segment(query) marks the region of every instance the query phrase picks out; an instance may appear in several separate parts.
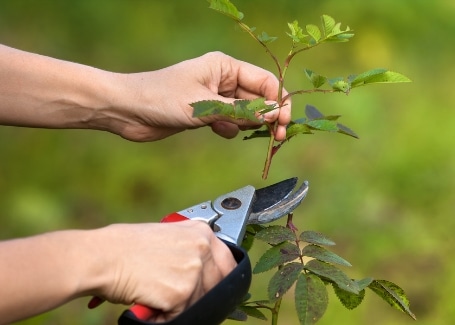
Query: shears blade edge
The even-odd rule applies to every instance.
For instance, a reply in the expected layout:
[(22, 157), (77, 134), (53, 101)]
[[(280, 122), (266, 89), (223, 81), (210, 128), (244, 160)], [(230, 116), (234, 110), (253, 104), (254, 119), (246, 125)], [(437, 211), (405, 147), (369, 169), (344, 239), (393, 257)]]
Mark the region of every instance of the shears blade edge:
[[(308, 181), (304, 181), (300, 187), (292, 194), (288, 193), (283, 199), (277, 202), (268, 208), (258, 211), (251, 210), (247, 224), (262, 224), (272, 222), (292, 212), (302, 201), (306, 197), (309, 187)], [(277, 183), (276, 185), (281, 183)]]
[(260, 189), (256, 189), (255, 194), (255, 199), (251, 209), (251, 213), (259, 213), (273, 207), (281, 202), (289, 196), (293, 192), (298, 180), (296, 176)]

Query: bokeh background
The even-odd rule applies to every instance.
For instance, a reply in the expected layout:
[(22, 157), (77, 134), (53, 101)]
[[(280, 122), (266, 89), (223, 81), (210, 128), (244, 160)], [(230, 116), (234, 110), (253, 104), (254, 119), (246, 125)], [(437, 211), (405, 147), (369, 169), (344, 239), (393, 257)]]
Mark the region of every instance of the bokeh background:
[[(311, 189), (307, 199), (294, 213), (298, 228), (323, 232), (337, 242), (334, 251), (351, 262), (353, 267), (344, 271), (356, 278), (368, 276), (394, 281), (406, 290), (420, 325), (451, 324), (455, 318), (455, 306), (452, 299), (455, 288), (454, 232), (455, 174), (454, 53), (455, 3), (448, 0), (429, 1), (361, 0), (344, 1), (238, 0), (236, 4), (244, 13), (248, 24), (279, 38), (271, 47), (281, 59), (288, 52), (287, 23), (297, 19), (301, 24), (318, 23), (320, 15), (328, 14), (355, 30), (356, 35), (349, 43), (324, 45), (306, 53), (293, 62), (287, 83), (289, 90), (309, 87), (302, 72), (305, 67), (329, 76), (343, 76), (382, 66), (402, 73), (414, 80), (412, 84), (378, 85), (353, 90), (349, 96), (338, 94), (297, 96), (293, 103), (293, 118), (302, 117), (305, 104), (316, 105), (323, 113), (343, 115), (341, 121), (359, 134), (359, 140), (336, 134), (301, 135), (285, 145), (275, 158), (268, 181), (260, 180), (268, 140), (227, 140), (214, 136), (208, 128), (185, 132), (156, 143), (132, 143), (111, 134), (96, 131), (52, 130), (0, 127), (0, 240), (67, 228), (92, 228), (118, 222), (155, 222), (166, 214), (248, 184), (260, 187), (294, 175), (310, 181)], [(207, 1), (109, 0), (58, 1), (54, 0), (0, 1), (0, 42), (21, 49), (118, 72), (132, 72), (159, 69), (213, 50), (218, 50), (275, 71), (270, 59), (261, 48), (227, 18), (209, 9)], [(353, 311), (345, 310), (331, 293), (328, 311), (319, 324), (413, 324), (411, 319), (391, 307), (368, 291), (364, 303)], [(106, 304), (95, 310), (86, 310), (87, 298), (72, 302), (54, 311), (19, 323), (24, 325), (53, 324), (114, 324), (123, 307)], [(290, 294), (281, 313), (281, 324), (298, 324)], [(265, 298), (267, 280), (271, 273), (256, 277), (252, 290), (257, 299)], [(258, 243), (251, 252), (253, 264), (265, 247)], [(250, 320), (247, 324), (268, 324), (261, 321)]]

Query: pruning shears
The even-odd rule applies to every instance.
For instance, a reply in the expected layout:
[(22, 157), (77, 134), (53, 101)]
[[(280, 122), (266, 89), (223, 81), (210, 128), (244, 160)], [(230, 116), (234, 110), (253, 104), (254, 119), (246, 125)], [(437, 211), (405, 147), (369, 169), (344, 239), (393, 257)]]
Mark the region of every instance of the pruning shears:
[[(170, 214), (163, 218), (161, 222), (177, 222), (187, 220), (199, 220), (207, 223), (213, 230), (216, 236), (228, 246), (238, 264), (223, 280), (177, 317), (163, 324), (172, 325), (196, 324), (201, 325), (213, 325), (222, 323), (243, 300), (247, 294), (251, 281), (251, 265), (247, 253), (241, 246), (246, 230), (247, 224), (261, 224), (274, 221), (292, 212), (306, 196), (308, 189), (308, 181), (303, 182), (299, 188), (295, 190), (298, 180), (297, 178), (291, 178), (263, 188), (257, 189), (249, 185), (218, 197), (213, 201), (206, 201), (175, 213)], [(138, 304), (123, 312), (118, 321), (118, 325), (149, 325), (154, 323), (148, 322), (157, 311)]]

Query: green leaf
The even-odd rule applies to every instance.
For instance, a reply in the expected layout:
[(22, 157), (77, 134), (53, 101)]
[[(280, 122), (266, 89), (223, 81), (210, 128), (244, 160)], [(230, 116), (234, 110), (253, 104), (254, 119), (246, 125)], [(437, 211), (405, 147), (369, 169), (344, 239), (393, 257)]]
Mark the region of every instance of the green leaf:
[(201, 101), (190, 104), (193, 108), (193, 117), (201, 117), (213, 115), (221, 115), (237, 119), (245, 119), (258, 122), (260, 120), (256, 117), (256, 113), (263, 114), (276, 108), (275, 105), (270, 105), (266, 104), (263, 98), (258, 98), (251, 100), (237, 100), (232, 104), (214, 100), (209, 100)]
[(314, 88), (319, 88), (327, 82), (327, 78), (321, 75), (315, 73), (311, 70), (307, 69), (305, 69), (305, 74), (312, 84)]
[(239, 100), (235, 101), (235, 103), (240, 102), (245, 104), (245, 109), (256, 112), (261, 112), (259, 113), (264, 114), (277, 108), (275, 104), (266, 104), (264, 98), (260, 97), (252, 100)]
[(297, 43), (301, 43), (306, 44), (308, 43), (306, 39), (307, 37), (307, 35), (303, 33), (303, 29), (299, 26), (299, 24), (297, 20), (296, 20), (292, 22), (294, 23), (288, 23), (288, 26), (291, 32), (292, 33), (287, 33), (288, 37), (289, 35), (293, 41), (293, 42)]
[(357, 134), (354, 131), (342, 124), (338, 123), (337, 125), (339, 133), (347, 135), (358, 139), (359, 138)]
[(306, 105), (305, 110), (305, 114), (308, 118), (309, 119), (313, 120), (316, 119), (322, 119), (324, 118), (324, 114), (323, 114), (315, 107), (311, 105)]
[(307, 25), (306, 26), (306, 30), (308, 34), (312, 37), (315, 42), (316, 43), (320, 41), (321, 37), (321, 32), (318, 26), (311, 24)]
[(288, 242), (285, 242), (272, 247), (268, 250), (260, 257), (253, 270), (255, 274), (267, 271), (284, 263), (293, 261), (300, 256), (300, 249), (295, 245)]
[(326, 249), (318, 245), (311, 244), (306, 246), (302, 249), (302, 255), (309, 257), (312, 257), (318, 260), (329, 263), (338, 264), (344, 266), (348, 266), (348, 267), (352, 266), (350, 263), (341, 257), (334, 253), (329, 251)]
[(279, 244), (286, 241), (290, 241), (295, 240), (295, 236), (293, 232), (289, 228), (282, 226), (277, 225), (273, 225), (265, 228), (256, 234), (255, 238), (273, 245)]
[(356, 75), (352, 75), (348, 78), (350, 81), (352, 86), (354, 87), (361, 83), (363, 83), (367, 80), (368, 80), (382, 74), (388, 70), (381, 68), (377, 68), (375, 69), (369, 70), (360, 74)]
[(328, 238), (324, 235), (318, 232), (312, 231), (305, 231), (300, 234), (299, 238), (303, 241), (311, 244), (315, 244), (325, 246), (334, 246), (335, 242)]
[(262, 34), (257, 35), (259, 40), (264, 43), (270, 43), (276, 40), (277, 38), (278, 37), (273, 37), (269, 36), (266, 32), (262, 32)]
[(252, 301), (248, 303), (253, 303), (257, 305), (265, 306), (269, 307), (273, 307), (273, 305), (274, 303), (268, 300), (254, 300), (256, 301)]
[(276, 108), (274, 104), (266, 104), (264, 98), (255, 98), (257, 99), (249, 100), (243, 99), (234, 101), (234, 116), (231, 116), (237, 119), (246, 119), (254, 121), (259, 121), (255, 113), (264, 114), (275, 109)]
[(266, 228), (268, 226), (266, 226), (259, 224), (248, 224), (246, 228), (246, 232), (254, 235)]
[(348, 42), (350, 38), (351, 38), (356, 34), (343, 32), (338, 34), (329, 37), (329, 38), (326, 39), (326, 41), (333, 42), (340, 42), (338, 43), (344, 42)]
[(336, 23), (334, 19), (330, 16), (326, 15), (322, 15), (321, 18), (322, 22), (323, 30), (325, 36), (329, 35), (333, 30), (334, 27)]
[(338, 131), (338, 127), (336, 122), (332, 120), (320, 119), (316, 120), (311, 120), (306, 123), (311, 129), (320, 130), (318, 131), (336, 132)]
[(327, 34), (326, 37), (325, 41), (334, 42), (346, 42), (351, 38), (354, 36), (354, 35), (348, 25), (345, 30), (341, 30), (341, 23), (336, 23), (333, 27), (330, 33)]
[(298, 123), (292, 122), (287, 126), (286, 133), (286, 139), (289, 139), (294, 136), (298, 134), (311, 134), (313, 133), (309, 127), (306, 123)]
[(246, 312), (244, 311), (239, 307), (238, 307), (226, 318), (228, 319), (238, 321), (246, 321), (248, 320), (248, 316)]
[(301, 273), (298, 279), (295, 290), (295, 305), (300, 324), (303, 325), (311, 325), (317, 323), (326, 311), (328, 304), (328, 295), (326, 287), (322, 280), (318, 276), (311, 274), (307, 274)]
[(305, 269), (320, 276), (328, 279), (332, 281), (341, 289), (355, 294), (359, 294), (358, 284), (352, 280), (343, 272), (339, 269), (332, 265), (316, 260), (312, 260), (305, 264)]
[(267, 321), (267, 317), (257, 308), (252, 306), (239, 306), (237, 309), (241, 311), (247, 315), (248, 316), (262, 320)]
[(415, 315), (411, 312), (410, 308), (410, 303), (403, 289), (397, 285), (389, 281), (385, 280), (373, 280), (368, 287), (393, 307), (405, 313), (415, 320), (416, 319)]
[(333, 284), (332, 285), (335, 293), (338, 298), (343, 305), (345, 307), (350, 310), (351, 310), (355, 308), (361, 304), (364, 298), (365, 294), (365, 290), (363, 289), (357, 294), (356, 294), (340, 289), (337, 285)]
[(244, 303), (248, 301), (250, 298), (251, 300), (251, 294), (249, 293), (247, 293), (243, 298), (242, 302)]
[(244, 140), (248, 140), (256, 138), (270, 138), (270, 132), (267, 128), (266, 130), (256, 130), (248, 136), (246, 136), (242, 139)]
[(307, 104), (305, 108), (305, 113), (308, 119), (311, 120), (323, 120), (321, 119), (330, 120), (336, 120), (340, 118), (342, 116), (340, 115), (330, 115), (326, 116), (315, 107), (311, 105)]
[(228, 0), (209, 0), (210, 6), (208, 7), (223, 14), (233, 19), (238, 21), (242, 20), (244, 16), (242, 12), (239, 12), (235, 5)]
[(256, 112), (260, 111), (263, 108), (258, 108), (252, 101), (248, 100), (235, 100), (233, 106), (233, 111), (231, 114), (227, 114), (225, 115), (236, 119), (244, 119), (252, 121), (259, 121), (259, 120), (256, 116)]
[(245, 235), (241, 245), (246, 251), (250, 250), (254, 242), (256, 234), (265, 228), (263, 225), (255, 224), (249, 224), (248, 226), (247, 224)]
[(342, 115), (328, 115), (324, 116), (324, 119), (332, 121), (334, 121), (338, 120), (341, 116)]
[(411, 82), (411, 80), (405, 76), (399, 73), (380, 68), (376, 68), (378, 69), (373, 69), (362, 73), (356, 76), (350, 77), (352, 78), (351, 83), (352, 88), (375, 83), (394, 83)]
[(225, 103), (220, 101), (214, 100), (203, 100), (205, 101), (200, 101), (190, 104), (193, 108), (193, 112), (192, 117), (200, 117), (207, 116), (215, 114), (224, 115), (232, 115), (234, 111), (233, 105)]
[(288, 263), (278, 270), (269, 281), (268, 290), (268, 294), (269, 300), (273, 302), (282, 297), (291, 287), (295, 282), (303, 269), (303, 265), (300, 263)]
[(248, 252), (251, 248), (253, 245), (255, 237), (254, 235), (246, 234), (245, 235), (242, 241), (241, 246), (243, 248)]
[(356, 281), (358, 285), (360, 290), (362, 290), (368, 287), (374, 280), (373, 278), (363, 278), (365, 279), (357, 280)]
[(337, 77), (338, 78), (333, 78), (328, 80), (329, 83), (333, 90), (336, 91), (343, 92), (347, 94), (350, 92), (351, 88), (351, 87), (350, 83), (344, 80), (343, 78)]

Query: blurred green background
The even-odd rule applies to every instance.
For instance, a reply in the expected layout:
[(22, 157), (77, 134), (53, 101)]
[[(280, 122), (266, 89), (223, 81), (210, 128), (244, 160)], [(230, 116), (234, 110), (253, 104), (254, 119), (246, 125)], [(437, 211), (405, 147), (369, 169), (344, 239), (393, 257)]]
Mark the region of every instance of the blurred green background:
[[(271, 47), (281, 59), (288, 52), (287, 23), (297, 18), (301, 24), (318, 23), (320, 15), (328, 14), (355, 30), (356, 35), (349, 43), (324, 45), (306, 53), (292, 64), (287, 85), (289, 90), (308, 86), (302, 72), (305, 67), (329, 76), (347, 75), (382, 66), (403, 73), (413, 80), (412, 84), (378, 85), (355, 90), (348, 96), (338, 94), (295, 97), (293, 104), (293, 118), (302, 117), (305, 104), (313, 104), (326, 114), (343, 114), (341, 121), (361, 135), (359, 141), (337, 134), (319, 134), (298, 137), (284, 146), (275, 158), (268, 181), (260, 180), (267, 140), (227, 140), (214, 136), (208, 128), (185, 132), (156, 143), (132, 143), (111, 134), (96, 131), (52, 130), (0, 127), (0, 238), (5, 239), (67, 228), (91, 228), (117, 222), (140, 222), (157, 221), (166, 214), (248, 184), (260, 187), (292, 176), (310, 180), (311, 189), (307, 199), (294, 213), (298, 228), (323, 232), (337, 242), (334, 251), (351, 262), (353, 267), (344, 271), (356, 278), (370, 276), (391, 280), (405, 288), (420, 325), (450, 324), (455, 317), (455, 306), (452, 300), (455, 283), (454, 239), (455, 173), (454, 56), (455, 4), (450, 0), (429, 1), (361, 0), (345, 1), (239, 0), (235, 3), (244, 13), (248, 24), (279, 38)], [(42, 1), (16, 0), (0, 2), (0, 42), (17, 48), (118, 72), (133, 72), (157, 69), (216, 50), (270, 69), (275, 69), (264, 51), (227, 18), (209, 10), (206, 1), (110, 0)], [(328, 311), (319, 324), (412, 324), (411, 319), (391, 307), (368, 291), (364, 303), (354, 311), (345, 310), (331, 293)], [(88, 298), (74, 301), (59, 309), (20, 323), (29, 325), (46, 324), (114, 324), (123, 307), (106, 304), (95, 310), (86, 310)], [(281, 313), (281, 324), (298, 324), (290, 294)], [(272, 274), (264, 274), (256, 278), (252, 290), (257, 299), (265, 298), (267, 280)], [(251, 254), (253, 264), (266, 247), (257, 244)], [(268, 324), (250, 319), (249, 324)]]

